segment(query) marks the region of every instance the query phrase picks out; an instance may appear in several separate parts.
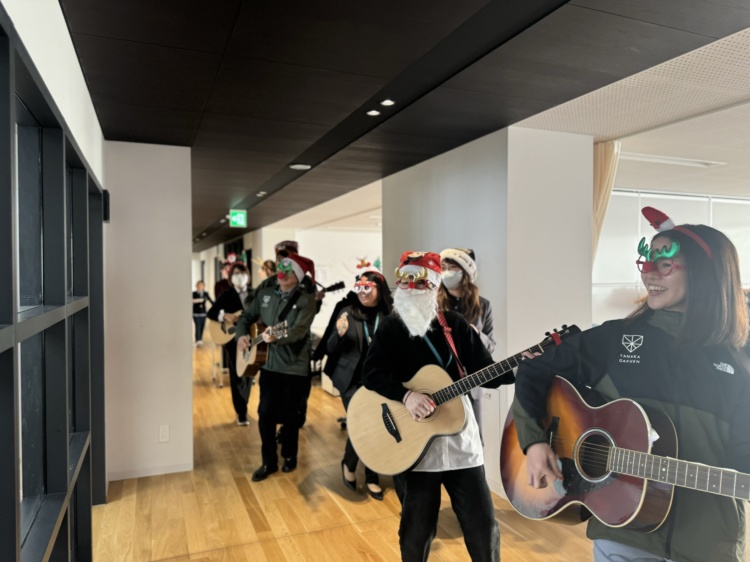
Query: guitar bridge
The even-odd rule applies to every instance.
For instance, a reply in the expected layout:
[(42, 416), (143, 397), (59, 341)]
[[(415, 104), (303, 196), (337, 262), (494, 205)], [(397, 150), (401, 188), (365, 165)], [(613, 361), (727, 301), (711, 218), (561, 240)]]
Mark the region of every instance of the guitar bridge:
[(387, 432), (395, 439), (398, 444), (402, 439), (399, 431), (395, 424), (391, 411), (386, 403), (382, 403), (382, 416), (383, 422)]

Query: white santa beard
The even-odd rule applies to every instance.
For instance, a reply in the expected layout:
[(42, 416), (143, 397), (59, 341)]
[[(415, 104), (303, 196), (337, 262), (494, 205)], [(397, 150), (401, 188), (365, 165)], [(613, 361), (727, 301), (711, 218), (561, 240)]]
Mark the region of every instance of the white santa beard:
[(425, 291), (396, 289), (394, 296), (394, 309), (405, 325), (411, 336), (422, 337), (429, 331), (432, 320), (437, 316), (437, 290), (423, 290)]

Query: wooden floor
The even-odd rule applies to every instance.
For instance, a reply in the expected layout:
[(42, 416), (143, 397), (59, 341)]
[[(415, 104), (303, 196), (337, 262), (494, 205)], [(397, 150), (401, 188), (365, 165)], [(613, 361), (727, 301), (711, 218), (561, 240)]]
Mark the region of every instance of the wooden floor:
[[(341, 402), (316, 386), (311, 393), (306, 427), (301, 430), (299, 467), (289, 475), (278, 472), (259, 484), (250, 481), (251, 472), (260, 465), (260, 440), (256, 426), (258, 389), (253, 387), (250, 403), (251, 426), (235, 426), (229, 387), (215, 388), (211, 380), (211, 343), (194, 352), (194, 429), (195, 469), (191, 472), (111, 482), (106, 505), (93, 508), (94, 561), (99, 562), (113, 561), (278, 562), (320, 561), (324, 562), (399, 561), (398, 532), (400, 506), (389, 478), (381, 479), (386, 490), (384, 501), (375, 501), (364, 493), (362, 468), (358, 471), (359, 493), (348, 491), (341, 482), (340, 463), (346, 438), (336, 419), (344, 414)], [(585, 526), (568, 527), (549, 522), (530, 522), (517, 515), (501, 497), (493, 497), (501, 531), (501, 553), (503, 562), (568, 561), (591, 561), (591, 544), (584, 536)], [(437, 537), (433, 544), (430, 561), (453, 562), (470, 560), (456, 519), (444, 494)]]

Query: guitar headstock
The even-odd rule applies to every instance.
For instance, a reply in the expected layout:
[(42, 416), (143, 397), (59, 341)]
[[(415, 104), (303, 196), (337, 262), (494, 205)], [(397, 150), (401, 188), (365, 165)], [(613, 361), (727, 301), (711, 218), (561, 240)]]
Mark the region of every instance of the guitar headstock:
[(270, 330), (270, 335), (277, 339), (287, 338), (288, 334), (288, 322), (289, 321), (285, 320), (278, 324), (271, 327)]
[(545, 333), (545, 338), (540, 344), (542, 348), (546, 349), (546, 348), (555, 346), (560, 344), (562, 340), (570, 336), (580, 333), (582, 331), (575, 325), (562, 325), (561, 329), (555, 329), (550, 332)]
[(346, 285), (345, 285), (344, 281), (340, 281), (328, 287), (326, 287), (322, 290), (327, 293), (329, 292), (333, 292), (338, 291), (344, 289)]

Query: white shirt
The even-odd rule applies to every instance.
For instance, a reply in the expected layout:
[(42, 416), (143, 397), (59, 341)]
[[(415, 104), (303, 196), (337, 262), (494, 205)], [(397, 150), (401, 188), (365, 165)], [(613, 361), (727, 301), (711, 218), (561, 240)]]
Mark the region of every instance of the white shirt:
[(427, 472), (438, 472), (478, 467), (484, 465), (483, 450), (479, 430), (468, 395), (462, 395), (461, 399), (464, 406), (465, 415), (467, 422), (463, 430), (454, 435), (437, 437), (431, 444), (426, 454), (413, 470)]

